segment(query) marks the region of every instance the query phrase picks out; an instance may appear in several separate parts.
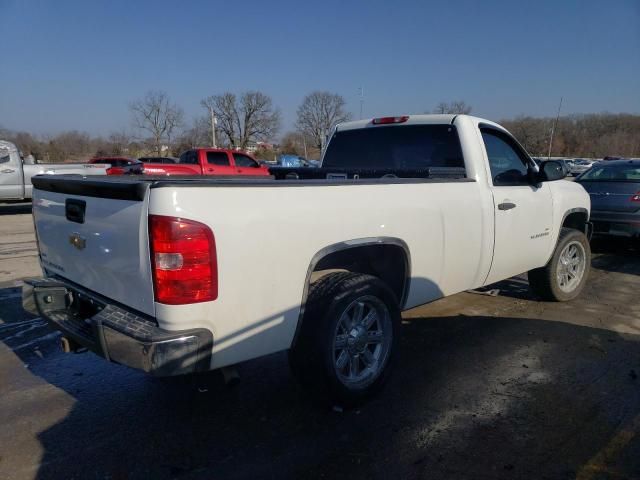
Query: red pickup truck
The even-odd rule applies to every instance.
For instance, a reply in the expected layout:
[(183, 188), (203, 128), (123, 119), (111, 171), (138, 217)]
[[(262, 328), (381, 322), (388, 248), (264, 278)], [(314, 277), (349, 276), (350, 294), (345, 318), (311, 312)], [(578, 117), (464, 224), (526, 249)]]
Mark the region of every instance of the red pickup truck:
[(238, 175), (269, 176), (268, 167), (261, 166), (253, 157), (246, 153), (227, 149), (197, 148), (186, 151), (180, 155), (177, 163), (142, 163), (136, 166), (136, 173), (141, 173), (149, 175)]

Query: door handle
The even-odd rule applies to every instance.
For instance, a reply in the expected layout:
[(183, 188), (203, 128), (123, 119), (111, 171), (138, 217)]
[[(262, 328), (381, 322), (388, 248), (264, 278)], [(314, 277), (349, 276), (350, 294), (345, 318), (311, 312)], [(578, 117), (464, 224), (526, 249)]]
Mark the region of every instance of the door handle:
[(13, 169), (4, 169), (0, 172), (6, 174), (15, 172), (15, 170)]
[(516, 207), (516, 204), (511, 202), (504, 202), (499, 204), (498, 205), (498, 209), (501, 210), (508, 210), (512, 209)]

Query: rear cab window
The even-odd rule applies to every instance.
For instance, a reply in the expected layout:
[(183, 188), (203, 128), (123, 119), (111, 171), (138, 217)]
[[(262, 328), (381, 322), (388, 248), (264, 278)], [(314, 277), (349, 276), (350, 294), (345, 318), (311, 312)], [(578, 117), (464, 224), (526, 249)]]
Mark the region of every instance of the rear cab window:
[(199, 164), (197, 156), (197, 152), (193, 150), (189, 150), (181, 154), (179, 158), (179, 163), (184, 164), (198, 165)]
[(8, 163), (10, 160), (10, 154), (9, 150), (5, 149), (0, 149), (0, 164), (4, 163)]
[(370, 127), (359, 129), (336, 131), (328, 145), (322, 164), (322, 168), (386, 169), (399, 170), (422, 170), (442, 168), (452, 168), (461, 169), (461, 173), (466, 173), (459, 137), (455, 126), (448, 124), (429, 125), (419, 124)]
[(230, 164), (227, 152), (206, 152), (207, 163), (220, 166), (229, 166)]

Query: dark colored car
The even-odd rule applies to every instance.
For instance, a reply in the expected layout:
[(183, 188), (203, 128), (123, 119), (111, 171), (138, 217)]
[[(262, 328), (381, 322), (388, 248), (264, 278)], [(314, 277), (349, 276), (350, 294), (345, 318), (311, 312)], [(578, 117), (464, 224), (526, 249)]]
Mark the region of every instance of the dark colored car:
[(578, 177), (576, 181), (582, 185), (591, 196), (591, 220), (594, 225), (594, 233), (635, 237), (640, 236), (640, 160), (612, 160), (595, 164), (587, 171)]

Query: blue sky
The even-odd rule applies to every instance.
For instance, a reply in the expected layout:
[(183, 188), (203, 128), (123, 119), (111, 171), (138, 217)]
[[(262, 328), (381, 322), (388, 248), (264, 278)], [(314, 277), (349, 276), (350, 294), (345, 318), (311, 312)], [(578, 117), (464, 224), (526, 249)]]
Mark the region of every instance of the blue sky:
[(75, 129), (102, 135), (131, 126), (128, 103), (152, 89), (166, 91), (185, 111), (188, 118), (204, 113), (198, 100), (210, 94), (258, 89), (270, 95), (283, 114), (283, 131), (292, 128), (296, 108), (306, 93), (319, 89), (342, 93), (355, 117), (359, 115), (358, 87), (365, 88), (364, 116), (425, 112), (441, 101), (461, 99), (472, 105), (475, 114), (496, 120), (524, 114), (554, 116), (560, 96), (564, 96), (564, 113), (609, 112), (640, 113), (640, 0), (484, 1), (281, 1), (54, 1), (0, 0), (2, 75), (0, 79), (0, 126), (43, 134)]

